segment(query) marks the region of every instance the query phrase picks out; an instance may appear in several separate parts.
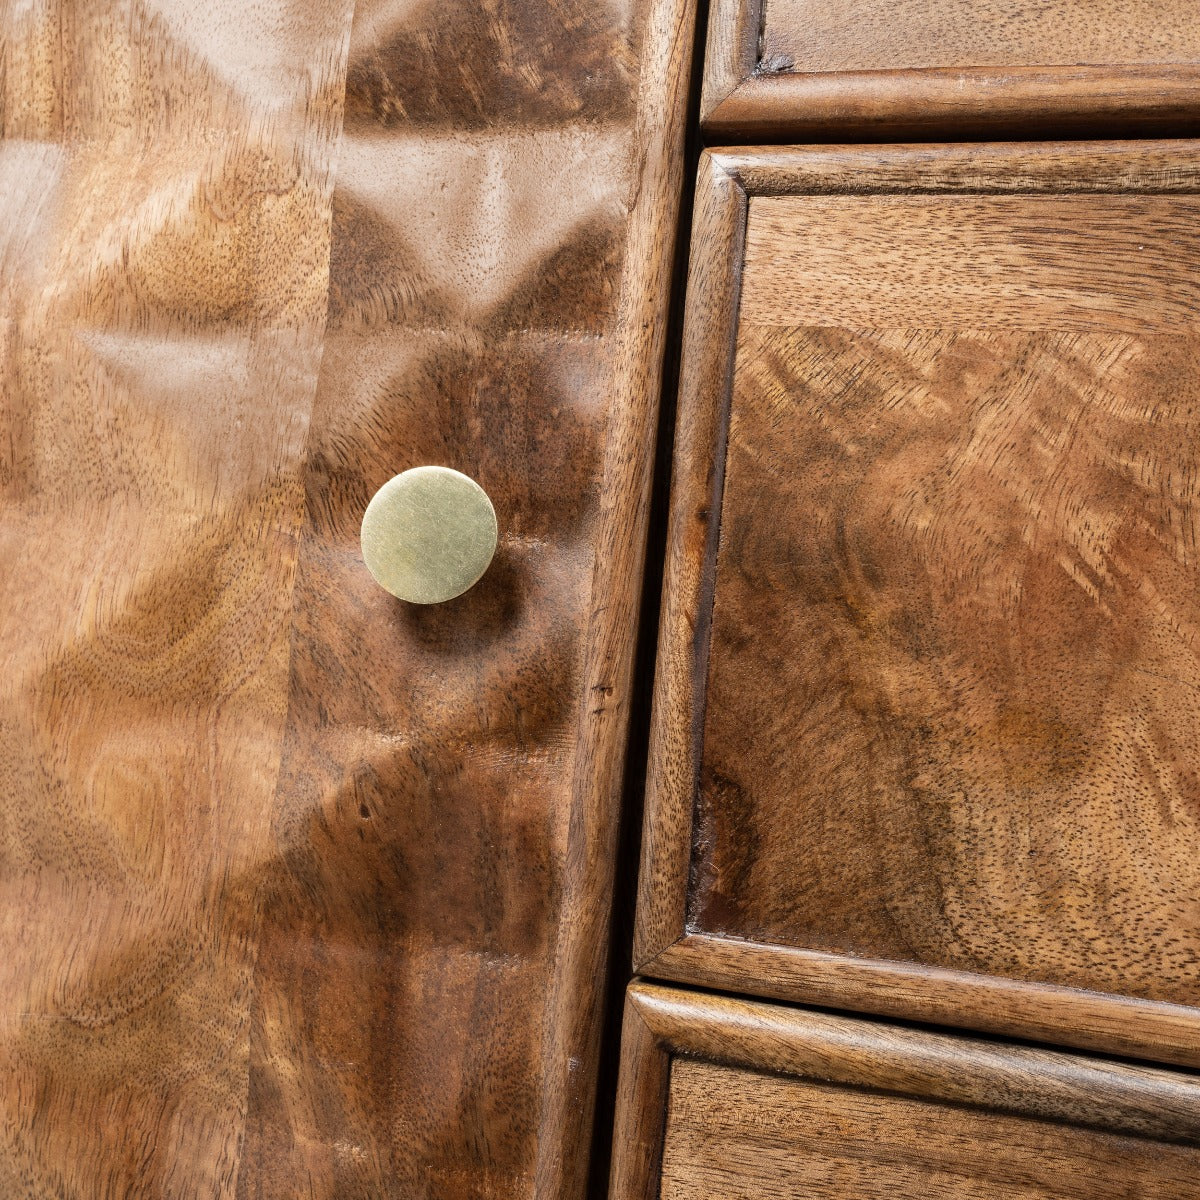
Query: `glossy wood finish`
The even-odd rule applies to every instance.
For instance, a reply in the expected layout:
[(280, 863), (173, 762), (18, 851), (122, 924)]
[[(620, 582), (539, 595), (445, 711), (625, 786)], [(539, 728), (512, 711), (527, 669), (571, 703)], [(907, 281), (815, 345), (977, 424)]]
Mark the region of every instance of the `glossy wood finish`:
[[(489, 5), (371, 2), (191, 5), (50, 1), (6, 10), (0, 248), (5, 373), (0, 425), (0, 661), (0, 984), (0, 1193), (7, 1198), (566, 1197), (580, 1194), (587, 1167), (622, 754), (676, 208), (693, 10), (687, 0)], [(463, 468), (488, 488), (503, 529), (497, 560), (479, 587), (448, 605), (420, 611), (391, 600), (364, 572), (357, 531), (368, 497), (390, 474), (426, 461)]]
[(1194, 497), (1197, 385), (1195, 147), (1137, 145), (762, 152), (704, 160), (684, 351), (683, 388), (636, 946), (638, 969), (653, 975), (1197, 1065), (1200, 860), (1196, 779), (1188, 758), (1196, 737)]
[(702, 114), (710, 139), (736, 141), (932, 138), (951, 131), (962, 137), (1179, 132), (1200, 128), (1200, 17), (1189, 0), (1092, 0), (1066, 7), (1048, 0), (1016, 6), (996, 0), (900, 0), (715, 0), (709, 29)]
[(627, 994), (612, 1200), (706, 1197), (936, 1197), (940, 1200), (982, 1195), (1096, 1199), (1132, 1195), (1182, 1200), (1200, 1195), (1200, 1086), (1194, 1076), (977, 1039), (922, 1032), (861, 1020), (634, 983)]

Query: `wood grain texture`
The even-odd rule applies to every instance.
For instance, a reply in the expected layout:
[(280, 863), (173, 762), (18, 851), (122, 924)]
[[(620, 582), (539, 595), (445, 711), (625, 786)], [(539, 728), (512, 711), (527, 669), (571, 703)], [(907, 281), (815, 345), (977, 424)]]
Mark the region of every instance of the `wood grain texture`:
[[(439, 114), (411, 57), (433, 26), (390, 5), (359, 6), (351, 45), (346, 129), (334, 202), (330, 329), (315, 407), (309, 507), (298, 580), (291, 694), (277, 832), (281, 851), (260, 954), (251, 1093), (259, 1102), (248, 1136), (256, 1189), (290, 1196), (320, 1177), (329, 1196), (572, 1196), (584, 1187), (597, 1043), (624, 722), (662, 336), (645, 334), (666, 302), (691, 30), (690, 4), (556, 4), (536, 11), (513, 4), (481, 24), (466, 3), (437, 16), (466, 37), (442, 60), (447, 108)], [(477, 587), (450, 605), (418, 612), (395, 605), (357, 572), (356, 523), (370, 492), (395, 471), (427, 460), (462, 468), (481, 482), (495, 503), (503, 532), (496, 563)], [(592, 111), (598, 45), (624, 96)], [(324, 602), (330, 595), (353, 607), (355, 622)]]
[(801, 154), (785, 149), (726, 149), (713, 153), (722, 168), (745, 192), (758, 196), (809, 194), (1006, 195), (1029, 193), (1044, 195), (1194, 194), (1200, 191), (1200, 166), (1177, 140), (1091, 142), (1083, 153), (1078, 145), (1067, 142), (959, 143), (808, 147)]
[(659, 1032), (643, 1019), (639, 985), (628, 988), (622, 1016), (621, 1056), (610, 1177), (610, 1194), (613, 1200), (637, 1200), (657, 1198), (672, 1057)]
[(707, 126), (714, 112), (755, 70), (758, 64), (763, 15), (764, 0), (747, 0), (737, 3), (723, 3), (719, 0), (710, 3), (704, 62), (700, 114), (702, 126)]
[[(751, 199), (721, 522), (701, 772), (693, 919), (703, 930), (876, 958), (914, 961), (1179, 1003), (1200, 1002), (1200, 785), (1189, 751), (1200, 738), (1195, 463), (1200, 434), (1200, 346), (1194, 278), (1200, 265), (1199, 206), (1193, 197), (903, 198)], [(765, 260), (788, 263), (797, 289), (784, 290), (770, 268), (754, 281)], [(797, 301), (795, 322), (776, 326), (789, 299)], [(886, 242), (893, 271), (875, 270)]]
[(0, 408), (0, 893), (0, 1194), (18, 1199), (234, 1197), (242, 1162), (257, 938), (286, 708), (292, 593), (304, 500), (305, 450), (325, 323), (332, 182), (351, 5), (294, 6), (295, 22), (272, 29), (268, 10), (225, 3), (199, 10), (91, 0), (6, 7), (3, 129), (3, 399)]
[(904, 0), (899, 4), (842, 0), (714, 0), (704, 83), (703, 124), (712, 139), (734, 141), (931, 138), (952, 132), (960, 136), (1061, 136), (1124, 131), (1144, 134), (1194, 130), (1200, 120), (1200, 19), (1188, 0), (1156, 0), (1152, 5), (1122, 0), (1091, 0), (1068, 8), (1045, 0), (1018, 6), (985, 0)]
[(1200, 213), (1200, 196), (1097, 195), (1093, 197), (943, 196), (756, 196), (751, 199), (739, 325), (767, 338), (771, 328), (969, 328), (985, 321), (988, 333), (1183, 334), (1196, 327), (1200, 287), (1189, 251)]
[(970, 1200), (983, 1194), (1001, 1200), (1123, 1200), (1132, 1193), (1147, 1200), (1186, 1200), (1200, 1195), (1196, 1150), (1092, 1131), (1043, 1125), (1025, 1119), (969, 1110), (680, 1060), (673, 1067), (660, 1196), (664, 1200), (839, 1200), (852, 1195), (857, 1200)]
[(1200, 15), (1188, 0), (1077, 0), (1069, 8), (1046, 0), (1020, 5), (984, 0), (950, 3), (940, 0), (767, 0), (762, 27), (762, 57), (792, 72), (819, 73), (936, 67), (988, 67), (1195, 63), (1200, 57)]
[[(641, 1147), (623, 1159), (610, 1193), (614, 1200), (644, 1200), (659, 1196), (860, 1196), (977, 1195), (1086, 1197), (1135, 1195), (1183, 1197), (1200, 1194), (1195, 1166), (1200, 1147), (1200, 1091), (1194, 1076), (1059, 1053), (640, 984), (631, 985), (627, 998), (627, 1038), (622, 1053), (622, 1097), (631, 1100), (619, 1110), (616, 1143)], [(669, 1076), (669, 1103), (654, 1107)]]
[[(1187, 752), (1195, 737), (1193, 493), (1198, 338), (1175, 287), (1160, 291), (1135, 255), (1161, 231), (1183, 264), (1197, 256), (1191, 196), (1158, 196), (1137, 159), (1154, 148), (1129, 146), (1122, 178), (1142, 178), (1142, 194), (1055, 195), (1071, 154), (1088, 174), (1089, 148), (1056, 149), (1043, 196), (750, 196), (743, 303), (734, 311), (702, 286), (689, 295), (689, 346), (736, 345), (727, 449), (722, 428), (724, 361), (685, 358), (681, 429), (700, 428), (679, 445), (654, 738), (672, 751), (652, 766), (645, 827), (670, 831), (647, 840), (637, 953), (640, 970), (669, 977), (1196, 1064), (1197, 791)], [(833, 152), (792, 152), (763, 157), (757, 177), (777, 185), (787, 167), (830, 186)], [(680, 533), (713, 504), (704, 472), (724, 473), (719, 556)], [(845, 187), (871, 192), (871, 150), (842, 152)], [(964, 250), (953, 269), (926, 248), (939, 238)], [(909, 151), (912, 188), (921, 192), (929, 151)], [(894, 272), (876, 271), (876, 237), (892, 245)], [(809, 325), (773, 323), (793, 303)], [(921, 298), (936, 276), (943, 312)], [(903, 279), (914, 289), (911, 307), (891, 288)], [(1002, 179), (1005, 150), (991, 149), (991, 165)], [(905, 151), (885, 152), (889, 178)], [(945, 203), (946, 227), (925, 223)], [(991, 278), (997, 301), (975, 289)], [(740, 176), (753, 154), (729, 162)]]
[(1195, 1007), (1135, 999), (909, 963), (855, 959), (840, 954), (690, 932), (641, 964), (641, 973), (653, 977), (787, 1001), (798, 1000), (847, 1010), (1033, 1040), (1195, 1068), (1200, 1062), (1196, 1047), (1196, 1014)]
[(634, 963), (642, 963), (673, 942), (683, 930), (686, 914), (692, 814), (690, 799), (697, 787), (695, 745), (703, 708), (704, 678), (700, 664), (708, 662), (708, 622), (694, 615), (711, 611), (712, 562), (715, 558), (724, 462), (722, 451), (734, 358), (733, 323), (726, 319), (738, 309), (747, 196), (713, 156), (706, 154), (701, 158), (696, 189), (688, 286), (688, 318), (682, 338), (681, 409), (688, 417), (678, 424), (674, 449), (674, 485), (655, 681), (655, 711), (689, 715), (682, 720), (654, 719), (649, 746), (650, 790), (643, 823), (634, 953)]
[[(208, 5), (47, 2), (6, 8), (0, 242), (5, 395), (0, 410), (0, 652), (7, 671), (0, 697), (0, 1071), (0, 1194), (17, 1199), (579, 1196), (586, 1175), (624, 735), (674, 230), (694, 8), (688, 0), (541, 3), (427, 6), (392, 0)], [(393, 601), (370, 581), (358, 556), (357, 527), (372, 490), (394, 473), (423, 461), (462, 467), (489, 489), (503, 526), (498, 558), (480, 586), (447, 606), (420, 611)]]

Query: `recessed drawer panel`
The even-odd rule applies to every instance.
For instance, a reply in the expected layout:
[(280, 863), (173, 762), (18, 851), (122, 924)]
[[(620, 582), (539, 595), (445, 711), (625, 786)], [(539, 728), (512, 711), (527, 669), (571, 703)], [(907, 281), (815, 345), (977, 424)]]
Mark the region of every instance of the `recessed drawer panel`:
[(650, 970), (755, 990), (1186, 1061), (1197, 1059), (1200, 992), (1200, 203), (1184, 167), (1195, 146), (791, 152), (707, 160), (690, 305), (642, 901), (642, 957), (666, 956)]
[(1200, 1087), (1193, 1076), (772, 1006), (635, 984), (628, 994), (612, 1200), (1060, 1200), (1195, 1200), (1200, 1196)]
[(886, 1095), (681, 1059), (672, 1068), (660, 1200), (933, 1200), (1125, 1200), (1135, 1180), (1141, 1200), (1175, 1200), (1200, 1195), (1200, 1157), (1193, 1148), (1146, 1143), (1103, 1132), (1059, 1127), (1020, 1116), (954, 1107), (931, 1099)]

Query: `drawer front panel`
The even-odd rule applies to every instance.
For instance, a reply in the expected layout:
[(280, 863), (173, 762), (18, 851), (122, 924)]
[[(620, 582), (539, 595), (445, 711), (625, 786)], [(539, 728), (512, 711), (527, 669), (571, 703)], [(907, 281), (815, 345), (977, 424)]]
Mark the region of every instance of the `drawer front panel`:
[(1200, 205), (1194, 197), (882, 197), (752, 198), (728, 440), (699, 794), (696, 927), (744, 938), (994, 973), (1184, 1003), (1200, 997), (1200, 779), (1192, 748), (1200, 743), (1200, 590), (1197, 586), (1200, 339), (1188, 325), (1200, 299)]
[(936, 138), (952, 132), (1026, 137), (1091, 131), (1109, 137), (1118, 129), (1163, 133), (1196, 129), (1200, 118), (1200, 10), (1188, 0), (1078, 0), (1070, 5), (1043, 0), (1017, 5), (990, 0), (712, 0), (701, 117), (714, 142)]
[[(688, 576), (678, 532), (707, 498), (716, 498), (692, 606), (702, 637), (664, 630), (663, 654), (690, 658), (693, 691), (684, 695), (664, 672), (656, 718), (661, 748), (684, 756), (686, 773), (655, 760), (650, 819), (665, 801), (690, 812), (681, 933), (821, 954), (1188, 1007), (1200, 1001), (1200, 686), (1197, 522), (1200, 430), (1200, 201), (1184, 194), (788, 194), (776, 178), (772, 193), (747, 195), (743, 241), (731, 246), (743, 273), (725, 316), (728, 398), (694, 375), (684, 388), (694, 424), (728, 403), (713, 425), (706, 466), (681, 469), (667, 622), (680, 621)], [(663, 855), (660, 832), (648, 830), (650, 878)]]
[(663, 1157), (661, 1200), (941, 1200), (1127, 1200), (1133, 1180), (1140, 1200), (1179, 1200), (1200, 1195), (1197, 1151), (1092, 1130), (1063, 1128), (1022, 1117), (957, 1108), (925, 1099), (910, 1099), (680, 1059), (672, 1067)]
[(969, 1200), (981, 1196), (1010, 1200), (1194, 1200), (1200, 1196), (1200, 1092), (1194, 1076), (762, 1004), (635, 984), (627, 998), (612, 1200), (844, 1200)]
[(1085, 0), (1066, 6), (1045, 0), (1023, 5), (981, 0), (765, 0), (762, 24), (763, 60), (797, 72), (863, 71), (908, 68), (1141, 64), (1194, 62), (1200, 54), (1200, 15), (1191, 0)]

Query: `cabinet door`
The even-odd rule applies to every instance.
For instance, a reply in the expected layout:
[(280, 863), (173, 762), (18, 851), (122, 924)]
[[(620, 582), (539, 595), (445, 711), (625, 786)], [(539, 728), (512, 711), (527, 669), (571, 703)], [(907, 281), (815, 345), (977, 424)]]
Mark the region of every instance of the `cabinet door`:
[(1000, 0), (712, 0), (701, 117), (712, 141), (729, 141), (935, 138), (949, 133), (1032, 136), (1196, 131), (1200, 119), (1200, 11), (1191, 0), (1031, 0), (1018, 4)]
[(638, 955), (645, 973), (1193, 1063), (1200, 1063), (1200, 549), (1200, 201), (1191, 143), (750, 152), (712, 156), (702, 164), (647, 812)]
[(1200, 1197), (1200, 1087), (1195, 1076), (858, 1020), (637, 984), (627, 994), (611, 1200), (970, 1200), (982, 1196), (1002, 1200), (1194, 1200)]
[[(450, 1200), (578, 1197), (586, 1184), (629, 683), (681, 161), (693, 7), (689, 0), (397, 3), (392, 0), (41, 0), (2, 7), (0, 214), (0, 1195), (7, 1200)], [(460, 468), (488, 490), (500, 521), (498, 555), (476, 588), (440, 607), (407, 606), (379, 589), (364, 569), (358, 533), (368, 499), (390, 476), (423, 463)]]

